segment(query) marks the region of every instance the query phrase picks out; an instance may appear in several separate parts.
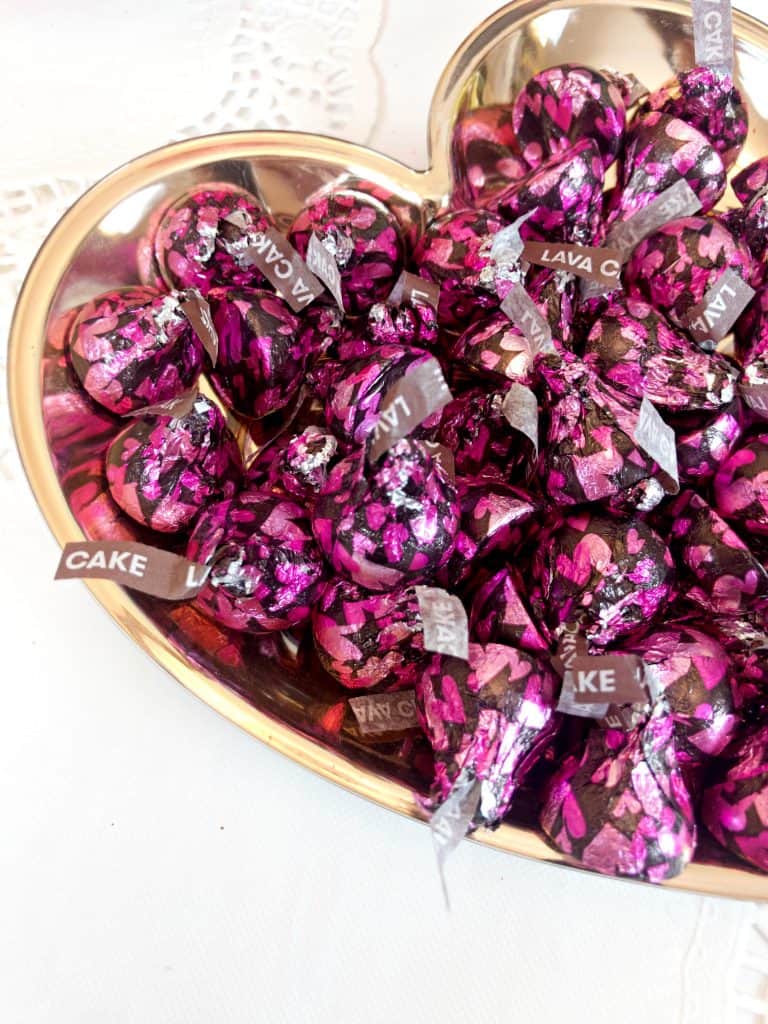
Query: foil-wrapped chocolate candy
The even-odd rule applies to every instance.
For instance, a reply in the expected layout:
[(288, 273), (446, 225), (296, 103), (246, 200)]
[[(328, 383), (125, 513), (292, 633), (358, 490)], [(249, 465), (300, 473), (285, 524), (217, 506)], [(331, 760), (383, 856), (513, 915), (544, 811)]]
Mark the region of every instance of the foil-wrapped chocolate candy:
[(495, 197), (487, 206), (510, 223), (525, 217), (525, 221), (520, 227), (520, 235), (524, 240), (560, 241), (591, 246), (600, 241), (603, 209), (604, 167), (602, 154), (594, 138), (580, 138), (572, 147), (556, 153), (521, 180), (514, 183)]
[(497, 643), (506, 644), (537, 654), (547, 656), (550, 645), (544, 638), (539, 624), (535, 623), (525, 600), (526, 590), (521, 572), (509, 564), (487, 579), (474, 596), (470, 618), (470, 636), (481, 643)]
[(518, 467), (524, 464), (529, 454), (519, 434), (511, 429), (502, 411), (504, 391), (489, 391), (482, 387), (475, 387), (464, 392), (444, 407), (440, 424), (435, 439), (452, 452), (457, 475), (487, 479), (508, 480)]
[(444, 470), (420, 441), (404, 437), (370, 466), (362, 453), (356, 453), (338, 462), (331, 471), (313, 509), (313, 529), (319, 545), (335, 572), (369, 590), (390, 591), (406, 585), (429, 580), (450, 558), (459, 527), (460, 511), (455, 487)]
[[(162, 276), (170, 287), (179, 289), (196, 288), (205, 296), (214, 286), (263, 287), (267, 281), (245, 252), (254, 236), (271, 227), (271, 221), (255, 197), (233, 185), (214, 184), (197, 188), (181, 197), (166, 210), (157, 229), (154, 242), (155, 260)], [(227, 220), (235, 214), (240, 224)]]
[(627, 134), (627, 143), (619, 172), (619, 181), (609, 203), (608, 222), (627, 221), (677, 182), (685, 180), (699, 199), (703, 213), (711, 210), (723, 196), (727, 183), (723, 159), (704, 134), (683, 121), (660, 112), (652, 112), (633, 123)]
[(374, 304), (368, 311), (366, 337), (376, 345), (401, 345), (407, 347), (434, 347), (438, 340), (438, 322), (436, 310), (429, 304), (407, 302), (397, 305), (386, 302)]
[(650, 111), (657, 111), (683, 121), (700, 131), (711, 143), (714, 149), (720, 154), (727, 170), (733, 165), (742, 149), (748, 135), (748, 113), (740, 93), (730, 75), (708, 66), (697, 66), (688, 70), (680, 72), (669, 82), (645, 98), (640, 105), (640, 117)]
[(458, 477), (456, 483), (461, 512), (461, 531), (470, 538), (475, 546), (474, 557), (481, 559), (499, 551), (509, 555), (519, 548), (542, 509), (544, 503), (519, 487), (481, 477), (475, 478)]
[(768, 434), (763, 433), (734, 450), (721, 466), (714, 480), (714, 491), (716, 506), (722, 516), (742, 529), (746, 535), (757, 534), (763, 537), (768, 536)]
[(674, 411), (715, 411), (732, 402), (735, 396), (738, 371), (737, 366), (721, 355), (704, 353), (681, 331), (672, 327), (662, 314), (639, 297), (623, 296), (612, 301), (593, 325), (586, 342), (584, 362), (615, 389), (638, 401), (645, 397), (659, 407)]
[(768, 155), (756, 160), (732, 177), (731, 184), (733, 191), (740, 203), (745, 204), (768, 185)]
[(312, 621), (315, 650), (324, 669), (347, 689), (363, 690), (375, 687), (387, 690), (406, 688), (415, 684), (432, 656), (425, 648), (418, 598), (412, 587), (384, 593), (372, 593), (346, 580), (337, 580), (328, 583), (313, 610)]
[(507, 246), (497, 250), (498, 259), (494, 255), (493, 238), (505, 225), (502, 219), (488, 211), (467, 209), (441, 215), (429, 223), (414, 252), (414, 263), (421, 277), (440, 285), (439, 318), (440, 324), (449, 329), (462, 329), (486, 310), (498, 309), (500, 302), (497, 284), (509, 280), (519, 281), (523, 275), (518, 258), (508, 258)]
[(435, 756), (435, 776), (431, 796), (436, 805), (449, 797), (453, 785), (460, 775), (473, 777), (479, 788), (479, 807), (469, 828), (498, 825), (507, 813), (514, 795), (541, 749), (553, 738), (559, 723), (555, 710), (557, 680), (546, 659), (515, 648), (496, 644), (469, 644), (469, 662), (439, 654), (432, 657), (416, 687), (418, 714)]
[(151, 415), (138, 418), (118, 434), (107, 450), (106, 467), (107, 482), (113, 499), (132, 519), (155, 530), (170, 533), (186, 528), (203, 508), (215, 500), (232, 497), (241, 485), (243, 473), (240, 451), (218, 408), (203, 396), (197, 396), (190, 411), (178, 418), (168, 415)]
[(203, 347), (182, 309), (183, 295), (157, 293), (144, 287), (105, 293), (82, 306), (70, 334), (70, 356), (73, 369), (85, 389), (93, 399), (113, 413), (127, 415), (148, 407), (171, 402), (190, 389), (198, 380), (204, 361)]
[(658, 883), (677, 876), (691, 860), (696, 846), (697, 831), (691, 801), (678, 764), (675, 742), (675, 722), (661, 700), (645, 725), (628, 732), (594, 726), (580, 755), (569, 755), (551, 778), (540, 819), (542, 828), (552, 843), (569, 861), (607, 875), (620, 876)]
[(474, 322), (449, 345), (449, 353), (452, 360), (474, 371), (493, 378), (529, 384), (535, 356), (531, 343), (519, 328), (502, 312), (491, 314)]
[(671, 593), (674, 575), (673, 557), (663, 539), (642, 519), (615, 520), (585, 509), (573, 513), (543, 537), (534, 555), (532, 574), (534, 585), (531, 597), (536, 618), (547, 623), (554, 633), (561, 625), (576, 623), (587, 641), (602, 648), (626, 637), (645, 633), (663, 609)]
[(716, 217), (694, 216), (672, 221), (639, 244), (625, 268), (625, 283), (629, 289), (639, 292), (676, 325), (690, 332), (692, 313), (728, 269), (748, 285), (754, 280), (755, 268), (753, 259), (746, 245), (734, 237)]
[(608, 76), (596, 70), (576, 64), (563, 64), (539, 72), (524, 85), (514, 102), (513, 113), (514, 128), (525, 159), (533, 167), (537, 167), (550, 156), (566, 149), (578, 140), (586, 137), (594, 140), (599, 148), (605, 168), (610, 166), (618, 156), (624, 141), (626, 112), (620, 89)]
[(682, 492), (665, 511), (670, 521), (670, 542), (679, 567), (687, 571), (681, 582), (686, 599), (714, 615), (738, 615), (754, 607), (764, 606), (768, 597), (768, 573), (745, 543), (700, 495), (688, 490)]
[(322, 557), (313, 538), (306, 512), (297, 504), (281, 496), (261, 491), (250, 490), (210, 506), (200, 515), (188, 543), (186, 555), (191, 560), (211, 568), (206, 584), (194, 600), (194, 604), (206, 615), (221, 624), (234, 630), (258, 633), (289, 629), (306, 621), (318, 599), (327, 573)]
[(524, 177), (530, 169), (520, 153), (513, 122), (511, 105), (492, 105), (465, 111), (458, 116), (454, 125), (451, 141), (451, 159), (454, 187), (452, 195), (452, 205), (457, 208), (469, 206), (483, 206), (497, 193), (510, 184)]
[(704, 791), (701, 807), (702, 820), (717, 841), (734, 855), (763, 871), (768, 871), (768, 727), (762, 725), (748, 733), (729, 753), (729, 767), (720, 780)]
[(273, 458), (268, 449), (265, 453), (266, 459), (257, 458), (249, 468), (248, 477), (254, 485), (265, 486), (271, 490), (280, 491), (306, 503), (313, 501), (324, 485), (331, 467), (338, 454), (338, 442), (335, 436), (311, 424), (300, 433), (286, 439), (284, 444), (276, 444)]
[(366, 313), (374, 303), (384, 301), (391, 291), (402, 269), (404, 254), (404, 245), (397, 219), (384, 203), (372, 195), (350, 189), (346, 189), (315, 198), (298, 214), (289, 231), (289, 239), (302, 257), (306, 258), (313, 233), (335, 263), (339, 273), (342, 300), (345, 313), (354, 316)]
[(259, 419), (287, 406), (299, 390), (306, 367), (307, 355), (300, 334), (300, 321), (285, 301), (269, 290), (245, 288), (215, 288), (208, 295), (213, 321), (219, 338), (219, 357), (210, 377), (216, 391), (227, 406), (244, 416)]
[(680, 431), (677, 435), (677, 452), (679, 477), (682, 484), (693, 486), (703, 485), (710, 481), (738, 441), (743, 431), (743, 417), (738, 399), (717, 414), (714, 418), (707, 418), (703, 424)]
[(720, 754), (732, 739), (739, 724), (735, 709), (732, 679), (732, 665), (727, 651), (713, 636), (685, 623), (656, 630), (646, 637), (622, 649), (638, 655), (643, 659), (645, 679), (655, 699), (664, 698), (674, 722), (676, 748), (679, 761), (698, 765), (708, 758)]

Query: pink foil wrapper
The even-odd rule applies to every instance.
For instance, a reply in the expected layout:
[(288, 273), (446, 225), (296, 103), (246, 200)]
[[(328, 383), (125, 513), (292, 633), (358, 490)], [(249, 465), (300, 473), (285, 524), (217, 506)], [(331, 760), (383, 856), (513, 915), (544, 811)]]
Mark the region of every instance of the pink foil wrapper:
[(730, 765), (720, 781), (712, 785), (704, 792), (701, 808), (703, 822), (719, 843), (736, 856), (763, 871), (768, 871), (768, 727), (760, 727), (749, 733), (732, 751)]

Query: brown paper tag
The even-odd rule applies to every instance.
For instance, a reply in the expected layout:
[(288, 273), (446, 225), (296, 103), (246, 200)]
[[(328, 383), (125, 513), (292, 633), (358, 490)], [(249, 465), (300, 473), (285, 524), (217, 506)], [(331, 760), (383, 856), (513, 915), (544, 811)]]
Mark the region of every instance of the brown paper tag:
[(716, 283), (706, 294), (701, 302), (689, 310), (687, 316), (687, 329), (699, 345), (708, 349), (714, 346), (728, 334), (736, 321), (755, 296), (755, 291), (731, 268), (727, 268)]
[(609, 287), (619, 286), (621, 271), (621, 254), (617, 249), (589, 247), (572, 244), (537, 242), (530, 241), (525, 243), (522, 254), (524, 259), (533, 264), (571, 273), (583, 278), (596, 281)]
[[(642, 676), (642, 660), (634, 655), (621, 655), (603, 654), (594, 656), (586, 655), (578, 655), (572, 659), (568, 671), (571, 675), (573, 700), (578, 704), (585, 705), (606, 704), (629, 704), (647, 701), (648, 695)], [(604, 712), (598, 717), (603, 717)]]
[(422, 443), (436, 463), (443, 469), (450, 480), (455, 482), (455, 462), (453, 454), (448, 448), (436, 442), (424, 441)]
[(176, 554), (136, 542), (124, 541), (84, 541), (65, 544), (54, 579), (91, 578), (111, 580), (138, 591), (169, 600), (184, 600), (196, 596), (204, 586), (210, 572), (210, 567), (201, 565)]
[(440, 588), (416, 586), (415, 590), (422, 622), (425, 650), (458, 658), (465, 661), (469, 660), (469, 638), (467, 613), (460, 599)]
[(507, 392), (502, 404), (502, 412), (510, 426), (524, 434), (532, 442), (534, 449), (534, 457), (538, 459), (538, 401), (532, 390), (525, 386), (514, 382)]
[(199, 396), (198, 386), (196, 384), (175, 398), (167, 401), (151, 405), (122, 414), (122, 418), (140, 418), (146, 415), (166, 415), (178, 419), (182, 419), (190, 413)]
[(747, 406), (762, 416), (768, 416), (768, 384), (752, 384), (742, 381), (739, 385), (739, 393)]
[(428, 305), (437, 311), (440, 295), (440, 285), (403, 270), (400, 275), (387, 300), (388, 304), (395, 306), (406, 304), (417, 305)]
[(563, 676), (574, 657), (588, 653), (586, 640), (577, 623), (565, 623), (557, 640), (557, 652), (552, 658), (552, 664), (559, 675)]
[(732, 76), (734, 65), (734, 45), (731, 4), (730, 0), (692, 0), (692, 9), (694, 32), (695, 60), (698, 65), (707, 65)]
[(186, 298), (181, 303), (181, 308), (203, 346), (211, 361), (212, 366), (216, 366), (218, 355), (219, 339), (212, 318), (209, 305), (200, 292), (195, 289), (188, 292)]
[(333, 297), (340, 311), (345, 313), (343, 301), (340, 272), (334, 256), (324, 247), (317, 235), (313, 232), (309, 240), (306, 259), (307, 265), (312, 272), (320, 279)]
[(676, 438), (674, 430), (666, 424), (654, 406), (648, 399), (644, 398), (640, 407), (640, 412), (634, 434), (634, 440), (638, 447), (657, 463), (662, 473), (662, 482), (667, 493), (676, 494), (680, 491)]
[(628, 731), (635, 728), (642, 723), (646, 715), (645, 711), (632, 705), (621, 706), (617, 705), (610, 705), (606, 714), (598, 723), (602, 727)]
[(501, 309), (529, 342), (534, 353), (547, 353), (555, 351), (553, 343), (550, 325), (521, 284), (515, 282), (501, 304)]
[(420, 726), (416, 710), (415, 692), (411, 690), (392, 693), (367, 694), (349, 699), (349, 703), (362, 735), (378, 735), (409, 730)]
[(438, 359), (430, 358), (407, 373), (390, 388), (384, 399), (368, 452), (369, 461), (375, 462), (398, 441), (407, 436), (428, 417), (452, 401), (452, 395), (446, 383)]
[[(323, 285), (310, 271), (307, 265), (299, 254), (282, 234), (276, 228), (269, 228), (262, 232), (255, 232), (248, 237), (250, 243), (243, 253), (243, 259), (246, 265), (255, 265), (271, 283), (278, 293), (291, 307), (294, 312), (299, 312), (322, 294), (324, 290)], [(237, 224), (234, 214), (225, 219)]]
[(637, 246), (648, 237), (673, 220), (694, 215), (701, 209), (701, 202), (687, 181), (682, 178), (665, 190), (628, 220), (617, 224), (610, 230), (606, 239), (606, 245), (616, 249), (621, 253), (622, 263), (626, 263)]

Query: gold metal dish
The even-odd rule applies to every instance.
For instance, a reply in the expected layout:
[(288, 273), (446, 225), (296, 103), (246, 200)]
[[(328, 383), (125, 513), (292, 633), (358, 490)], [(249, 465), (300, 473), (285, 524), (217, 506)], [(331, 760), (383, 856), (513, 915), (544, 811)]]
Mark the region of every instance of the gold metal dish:
[[(532, 73), (563, 60), (630, 71), (651, 87), (694, 62), (689, 2), (675, 0), (638, 3), (627, 0), (530, 0), (507, 6), (481, 25), (459, 48), (440, 79), (430, 113), (431, 169), (419, 172), (370, 150), (326, 137), (284, 132), (243, 132), (193, 139), (141, 156), (98, 183), (67, 212), (43, 245), (22, 288), (11, 331), (9, 369), (12, 413), (19, 448), (31, 486), (56, 539), (62, 543), (88, 536), (137, 535), (99, 489), (100, 459), (115, 421), (107, 419), (83, 434), (69, 428), (80, 397), (68, 388), (55, 327), (62, 313), (107, 289), (137, 282), (136, 253), (154, 210), (198, 182), (217, 180), (241, 184), (261, 197), (280, 226), (288, 225), (309, 195), (321, 187), (362, 179), (389, 190), (403, 217), (417, 223), (450, 194), (450, 137), (458, 113), (476, 106), (509, 101)], [(345, 694), (323, 677), (270, 660), (254, 641), (244, 646), (188, 608), (143, 598), (109, 582), (89, 581), (87, 586), (119, 625), (145, 650), (192, 692), (259, 739), (323, 776), (402, 814), (424, 818), (414, 794), (424, 781), (393, 744), (369, 745), (343, 720)], [(750, 105), (751, 131), (740, 166), (768, 152), (768, 91), (764, 90), (768, 27), (734, 11), (739, 85)], [(704, 839), (696, 861), (666, 887), (752, 899), (768, 899), (768, 879), (720, 853)], [(478, 842), (535, 859), (563, 863), (532, 826), (522, 821), (476, 835)]]

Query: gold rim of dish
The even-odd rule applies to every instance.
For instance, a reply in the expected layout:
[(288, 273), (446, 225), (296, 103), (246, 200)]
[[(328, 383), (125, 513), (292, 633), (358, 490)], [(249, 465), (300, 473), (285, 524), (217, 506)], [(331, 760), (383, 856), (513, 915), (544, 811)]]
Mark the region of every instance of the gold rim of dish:
[[(256, 153), (310, 160), (329, 160), (343, 164), (353, 174), (397, 181), (402, 189), (423, 201), (426, 193), (440, 197), (445, 187), (443, 175), (431, 170), (420, 172), (374, 151), (329, 137), (290, 132), (252, 131), (200, 137), (160, 148), (134, 159), (98, 182), (71, 207), (46, 238), (29, 270), (19, 296), (10, 331), (8, 381), (12, 423), (26, 476), (50, 529), (60, 544), (85, 537), (69, 508), (54, 471), (43, 424), (40, 373), (48, 316), (64, 271), (69, 266), (83, 238), (126, 196), (164, 176), (221, 159), (247, 159)], [(96, 599), (130, 637), (193, 694), (247, 732), (320, 776), (402, 815), (422, 821), (426, 818), (409, 787), (367, 770), (256, 709), (219, 680), (189, 663), (121, 587), (109, 581), (83, 581)], [(470, 55), (474, 59), (497, 39), (514, 12), (515, 23), (546, 10), (579, 6), (572, 0), (555, 0), (547, 4), (531, 0), (510, 5), (483, 23), (454, 54), (441, 77), (430, 112), (430, 137), (433, 155), (444, 143), (435, 127), (457, 106), (460, 91), (455, 86)], [(691, 863), (681, 875), (661, 887), (754, 900), (768, 900), (768, 877), (739, 867)], [(565, 859), (539, 835), (523, 827), (506, 824), (493, 832), (484, 830), (471, 837), (480, 844), (539, 861), (565, 865)], [(767, 28), (734, 10), (742, 38), (765, 42)], [(658, 0), (648, 6), (681, 14), (683, 3)], [(632, 6), (632, 0), (619, 0), (619, 6)]]

